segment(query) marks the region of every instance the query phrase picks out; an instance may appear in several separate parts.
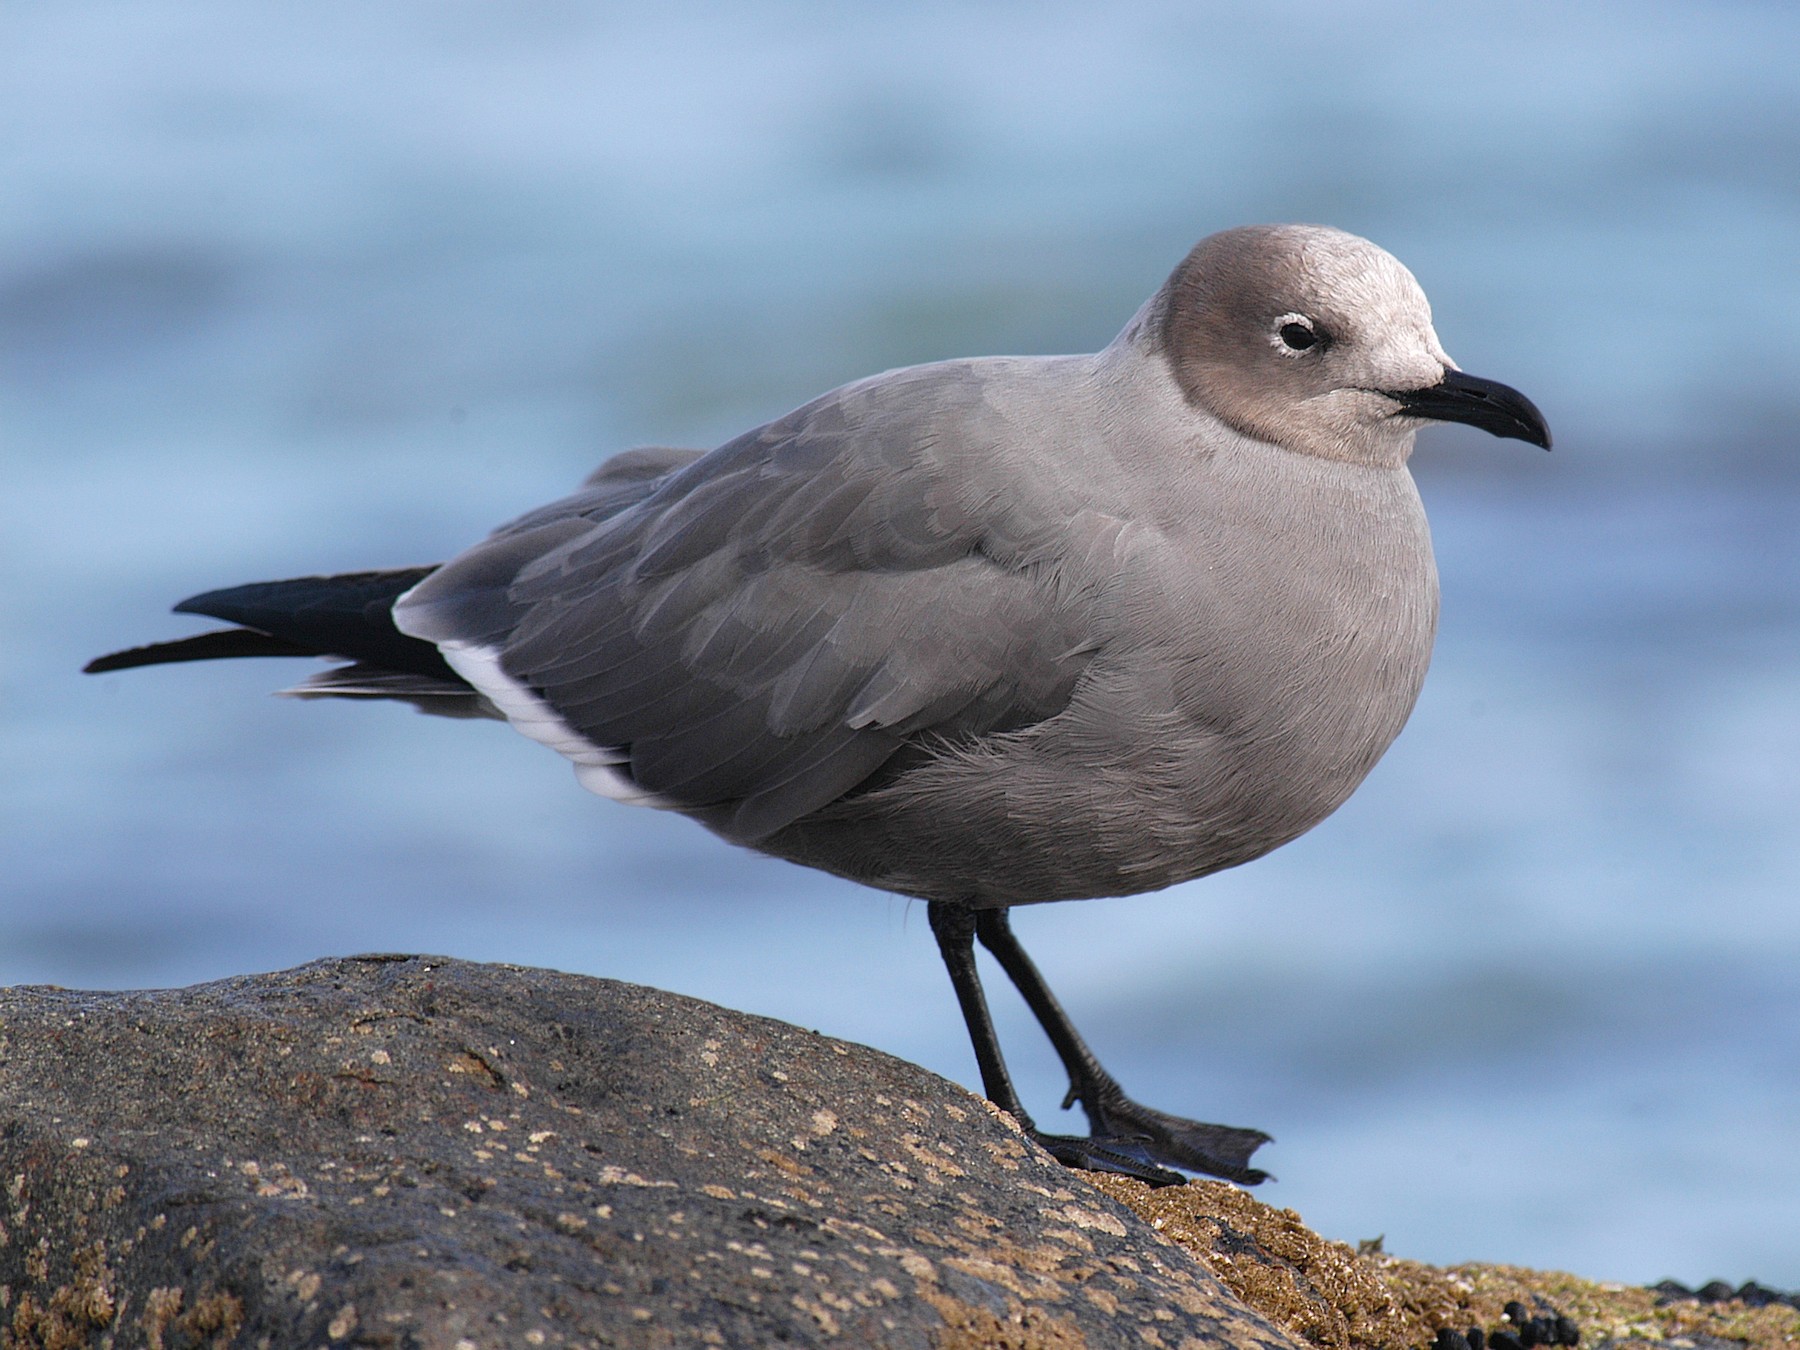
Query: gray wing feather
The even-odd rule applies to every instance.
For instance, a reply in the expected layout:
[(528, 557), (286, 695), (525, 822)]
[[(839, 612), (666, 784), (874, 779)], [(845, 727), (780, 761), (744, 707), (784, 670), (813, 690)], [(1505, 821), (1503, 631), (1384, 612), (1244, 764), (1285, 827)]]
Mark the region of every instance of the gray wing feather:
[(409, 702), (423, 712), (455, 718), (491, 718), (500, 716), (487, 699), (467, 686), (412, 673), (397, 672), (367, 663), (353, 663), (313, 674), (295, 686), (277, 692), (293, 698), (361, 697)]
[(654, 483), (703, 457), (708, 452), (700, 449), (648, 446), (617, 453), (599, 465), (583, 482), (583, 489), (628, 489), (633, 485)]
[(735, 840), (757, 841), (855, 789), (915, 736), (966, 737), (1047, 718), (1065, 706), (1087, 650), (1041, 567), (984, 548), (995, 497), (981, 488), (996, 429), (982, 414), (980, 380), (954, 365), (899, 372), (845, 388), (705, 455), (660, 451), (599, 472), (577, 494), (518, 520), (421, 583), (395, 611), (404, 631), (429, 639), (498, 647), (504, 671), (535, 691), (588, 741), (621, 751), (631, 778)]

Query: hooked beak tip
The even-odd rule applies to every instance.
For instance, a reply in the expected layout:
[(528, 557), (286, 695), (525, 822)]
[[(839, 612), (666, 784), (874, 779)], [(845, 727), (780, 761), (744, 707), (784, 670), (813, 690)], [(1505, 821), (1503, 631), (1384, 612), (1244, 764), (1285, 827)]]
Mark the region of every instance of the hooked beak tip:
[(1399, 414), (1431, 421), (1457, 422), (1476, 427), (1498, 437), (1522, 440), (1550, 451), (1553, 437), (1541, 412), (1525, 395), (1507, 385), (1447, 368), (1440, 382), (1420, 389), (1388, 391), (1387, 396), (1399, 404)]

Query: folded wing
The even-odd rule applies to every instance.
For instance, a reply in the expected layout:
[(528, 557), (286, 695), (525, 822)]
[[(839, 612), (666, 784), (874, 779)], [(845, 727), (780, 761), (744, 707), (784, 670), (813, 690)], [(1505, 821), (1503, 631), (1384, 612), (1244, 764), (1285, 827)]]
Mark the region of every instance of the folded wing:
[(641, 500), (623, 506), (602, 473), (577, 495), (521, 519), (431, 575), (395, 606), (401, 631), (437, 643), (451, 663), (532, 735), (619, 779), (622, 791), (691, 813), (727, 837), (752, 843), (858, 788), (904, 748), (1030, 725), (1062, 709), (1092, 647), (1059, 599), (1056, 550), (999, 541), (992, 416), (984, 414), (978, 374), (956, 365), (898, 372), (837, 391), (668, 474)]

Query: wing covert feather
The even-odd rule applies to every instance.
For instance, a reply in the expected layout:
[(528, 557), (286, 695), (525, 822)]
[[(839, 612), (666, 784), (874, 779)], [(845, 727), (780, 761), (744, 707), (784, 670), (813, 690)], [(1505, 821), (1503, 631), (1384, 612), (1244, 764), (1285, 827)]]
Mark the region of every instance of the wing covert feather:
[(1062, 709), (1092, 647), (1059, 598), (1052, 559), (996, 556), (989, 533), (994, 417), (983, 409), (979, 377), (955, 364), (894, 373), (836, 391), (701, 458), (631, 466), (611, 479), (604, 468), (576, 495), (524, 517), (426, 579), (396, 611), (407, 632), (436, 641), (495, 646), (507, 675), (530, 688), (587, 741), (619, 751), (635, 784), (742, 842), (758, 840), (856, 788), (912, 736), (966, 737), (1040, 720)]

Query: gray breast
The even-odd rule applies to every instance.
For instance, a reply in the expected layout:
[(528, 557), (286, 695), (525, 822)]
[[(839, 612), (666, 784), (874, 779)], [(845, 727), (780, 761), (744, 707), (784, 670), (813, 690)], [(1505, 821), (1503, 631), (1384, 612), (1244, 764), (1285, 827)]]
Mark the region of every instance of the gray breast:
[(1436, 623), (1437, 585), (1425, 519), (1410, 474), (1312, 459), (1243, 440), (1199, 461), (1158, 499), (1138, 502), (1139, 519), (1122, 532), (1106, 578), (1089, 577), (1081, 594), (1096, 647), (1062, 712), (1034, 725), (977, 739), (917, 743), (865, 789), (794, 824), (761, 845), (772, 853), (901, 893), (998, 906), (1141, 892), (1249, 861), (1305, 832), (1343, 803), (1402, 728), (1423, 682)]

